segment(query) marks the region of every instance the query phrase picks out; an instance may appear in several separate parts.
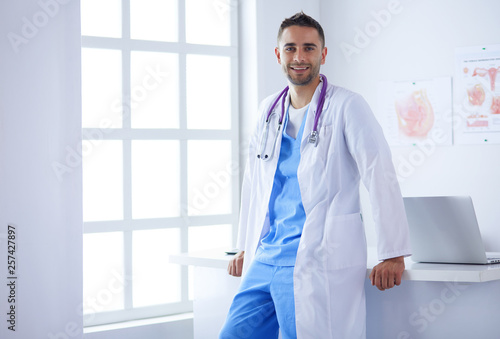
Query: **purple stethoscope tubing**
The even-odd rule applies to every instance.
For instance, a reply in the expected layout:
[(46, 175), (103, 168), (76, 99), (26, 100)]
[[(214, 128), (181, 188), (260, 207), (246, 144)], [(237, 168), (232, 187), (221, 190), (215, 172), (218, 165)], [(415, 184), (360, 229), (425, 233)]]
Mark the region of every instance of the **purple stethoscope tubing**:
[[(260, 159), (265, 160), (269, 160), (270, 158), (268, 154), (263, 154), (266, 146), (271, 115), (272, 115), (274, 110), (280, 99), (282, 99), (281, 106), (282, 110), (281, 115), (278, 126), (278, 133), (280, 130), (282, 125), (285, 112), (285, 103), (287, 94), (289, 90), (289, 85), (284, 89), (283, 89), (273, 103), (267, 114), (265, 123), (266, 125), (263, 136), (262, 135), (260, 148), (261, 152), (256, 156)], [(320, 77), (322, 78), (323, 84), (319, 97), (317, 109), (315, 113), (315, 117), (314, 122), (313, 129), (309, 137), (309, 143), (313, 143), (316, 148), (319, 138), (317, 129), (319, 118), (322, 112), (325, 101), (326, 94), (328, 83), (326, 76), (320, 73)], [(274, 154), (275, 143), (274, 143), (270, 154)]]
[[(323, 86), (321, 90), (314, 122), (313, 131), (317, 131), (317, 127), (320, 115), (325, 101), (326, 93), (328, 82), (326, 76), (322, 74), (320, 74), (323, 81)], [(275, 100), (268, 113), (266, 118), (266, 122), (269, 122), (270, 117), (279, 100), (282, 99), (282, 110), (281, 117), (279, 123), (282, 124), (285, 110), (284, 108), (285, 104), (286, 95), (289, 89), (289, 85), (283, 89)]]

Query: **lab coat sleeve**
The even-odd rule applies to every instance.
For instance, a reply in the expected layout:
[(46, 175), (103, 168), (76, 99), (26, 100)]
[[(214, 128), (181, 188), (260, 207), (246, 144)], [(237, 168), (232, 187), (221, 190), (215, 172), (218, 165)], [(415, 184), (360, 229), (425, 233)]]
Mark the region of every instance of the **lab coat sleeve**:
[(241, 251), (245, 250), (246, 237), (248, 225), (249, 207), (248, 209), (251, 193), (251, 176), (250, 155), (251, 151), (249, 151), (249, 155), (246, 162), (242, 184), (241, 193), (241, 198), (240, 211), (238, 233), (236, 248)]
[[(251, 212), (249, 209), (252, 192), (252, 181), (255, 165), (255, 160), (257, 156), (257, 147), (259, 140), (259, 134), (260, 118), (249, 141), (248, 151), (242, 184), (241, 191), (241, 200), (238, 233), (236, 247), (240, 250), (245, 250), (246, 238), (249, 225), (248, 226), (249, 215)], [(262, 113), (262, 108), (258, 110)]]
[(376, 230), (378, 259), (383, 260), (390, 258), (410, 255), (409, 233), (407, 220), (402, 197), (392, 159), (391, 153), (381, 128), (366, 101), (359, 94), (353, 94), (346, 100), (344, 108), (344, 133), (347, 146), (357, 165), (361, 178), (369, 193)]

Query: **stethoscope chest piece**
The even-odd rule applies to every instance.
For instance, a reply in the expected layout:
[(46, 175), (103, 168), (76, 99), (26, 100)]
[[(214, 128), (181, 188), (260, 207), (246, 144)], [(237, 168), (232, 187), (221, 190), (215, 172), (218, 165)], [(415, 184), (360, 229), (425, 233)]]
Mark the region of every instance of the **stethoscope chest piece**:
[(313, 130), (310, 135), (309, 134), (308, 141), (309, 143), (314, 145), (314, 147), (317, 147), (319, 139), (319, 136), (317, 131)]

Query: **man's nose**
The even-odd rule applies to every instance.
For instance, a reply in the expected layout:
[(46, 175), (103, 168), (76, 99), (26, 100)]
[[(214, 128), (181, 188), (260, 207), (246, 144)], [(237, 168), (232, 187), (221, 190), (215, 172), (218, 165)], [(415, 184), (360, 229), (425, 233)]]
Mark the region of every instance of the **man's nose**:
[(301, 51), (299, 50), (298, 49), (294, 55), (294, 61), (298, 63), (302, 63), (304, 60), (304, 53)]

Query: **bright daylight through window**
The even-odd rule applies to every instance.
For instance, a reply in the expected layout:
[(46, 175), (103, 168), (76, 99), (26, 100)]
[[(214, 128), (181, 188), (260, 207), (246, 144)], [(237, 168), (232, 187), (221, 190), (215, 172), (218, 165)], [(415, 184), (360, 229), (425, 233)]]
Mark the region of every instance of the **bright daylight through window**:
[(168, 263), (168, 255), (217, 247), (230, 248), (234, 238), (233, 225), (237, 224), (239, 195), (238, 182), (237, 16), (236, 1), (227, 0), (82, 0), (82, 49), (83, 155), (84, 261), (84, 318), (86, 326), (188, 312), (192, 310), (190, 279), (191, 273), (187, 268)]

